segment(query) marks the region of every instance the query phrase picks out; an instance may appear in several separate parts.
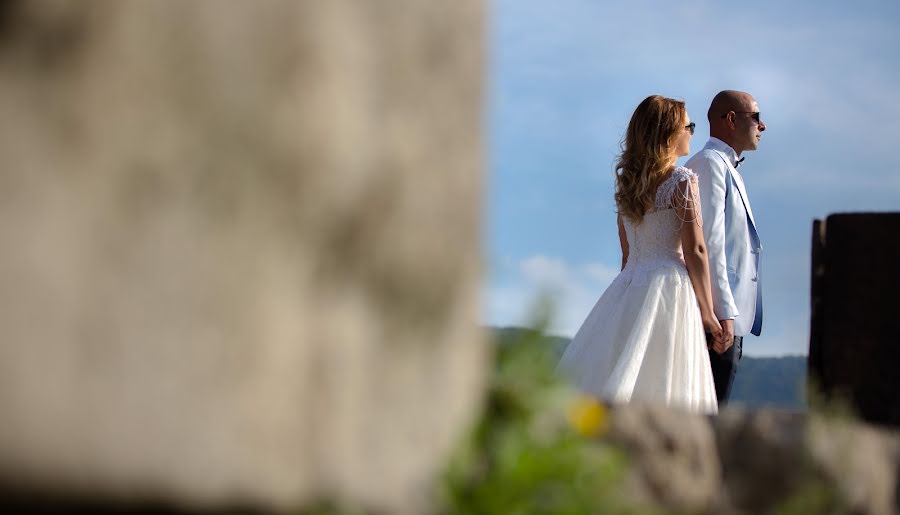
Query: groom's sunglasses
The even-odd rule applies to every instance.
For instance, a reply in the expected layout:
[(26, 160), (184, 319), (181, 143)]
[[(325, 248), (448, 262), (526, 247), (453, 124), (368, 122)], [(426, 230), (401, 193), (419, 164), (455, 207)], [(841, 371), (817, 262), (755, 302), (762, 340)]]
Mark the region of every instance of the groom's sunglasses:
[(685, 126), (685, 129), (692, 135), (693, 135), (695, 131), (696, 123), (692, 122)]
[[(757, 112), (735, 111), (730, 111), (728, 112), (733, 112), (736, 114), (750, 114), (752, 119), (758, 124), (762, 123), (761, 122), (760, 116), (760, 112), (756, 111)], [(722, 118), (726, 118), (728, 113), (722, 114)]]

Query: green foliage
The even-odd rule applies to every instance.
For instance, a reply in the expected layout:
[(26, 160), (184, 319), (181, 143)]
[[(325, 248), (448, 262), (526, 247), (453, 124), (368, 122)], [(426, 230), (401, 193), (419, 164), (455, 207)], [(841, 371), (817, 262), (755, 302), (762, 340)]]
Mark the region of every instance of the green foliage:
[(557, 347), (539, 331), (523, 330), (501, 336), (495, 347), (496, 363), (481, 418), (448, 466), (441, 489), (442, 513), (446, 515), (479, 515), (637, 513), (618, 495), (627, 464), (623, 453), (603, 441), (580, 434), (569, 421), (570, 410), (577, 397), (575, 393), (559, 381), (554, 371), (557, 358)]
[(811, 481), (807, 485), (801, 488), (781, 504), (771, 511), (772, 515), (798, 515), (847, 513), (847, 511), (840, 497), (833, 488), (829, 488), (823, 481)]

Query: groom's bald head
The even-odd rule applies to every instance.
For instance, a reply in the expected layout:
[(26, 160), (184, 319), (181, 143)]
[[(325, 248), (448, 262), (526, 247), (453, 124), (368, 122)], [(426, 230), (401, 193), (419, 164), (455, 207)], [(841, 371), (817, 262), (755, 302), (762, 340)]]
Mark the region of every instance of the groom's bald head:
[(732, 147), (738, 155), (747, 150), (756, 150), (761, 138), (761, 133), (766, 130), (766, 125), (761, 121), (757, 102), (749, 93), (733, 90), (725, 90), (718, 93), (713, 99), (708, 111), (708, 116), (711, 136), (723, 141)]
[(708, 111), (708, 119), (711, 125), (725, 116), (730, 111), (748, 111), (754, 102), (752, 95), (744, 92), (733, 90), (725, 90), (718, 93), (713, 99)]

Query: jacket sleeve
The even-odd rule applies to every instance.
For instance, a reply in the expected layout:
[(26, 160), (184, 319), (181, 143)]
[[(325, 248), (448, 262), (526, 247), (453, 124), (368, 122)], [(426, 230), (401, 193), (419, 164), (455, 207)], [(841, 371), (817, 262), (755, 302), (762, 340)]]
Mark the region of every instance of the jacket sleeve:
[(706, 152), (702, 152), (688, 163), (693, 171), (698, 175), (699, 191), (703, 224), (703, 231), (708, 253), (709, 269), (714, 312), (719, 320), (732, 319), (739, 316), (728, 279), (725, 246), (725, 207), (726, 185), (726, 166), (722, 160), (710, 155)]

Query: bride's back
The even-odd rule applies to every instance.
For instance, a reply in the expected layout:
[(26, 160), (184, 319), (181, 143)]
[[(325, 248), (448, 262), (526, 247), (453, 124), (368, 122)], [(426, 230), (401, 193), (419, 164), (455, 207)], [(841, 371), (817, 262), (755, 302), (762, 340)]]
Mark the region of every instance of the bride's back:
[(655, 206), (644, 215), (642, 222), (636, 224), (626, 217), (622, 217), (629, 248), (628, 265), (649, 260), (674, 260), (682, 261), (681, 241), (679, 232), (682, 222), (679, 218), (674, 207), (678, 192), (677, 185), (681, 182), (691, 179), (695, 174), (686, 168), (677, 166), (666, 179), (658, 186), (655, 197)]

